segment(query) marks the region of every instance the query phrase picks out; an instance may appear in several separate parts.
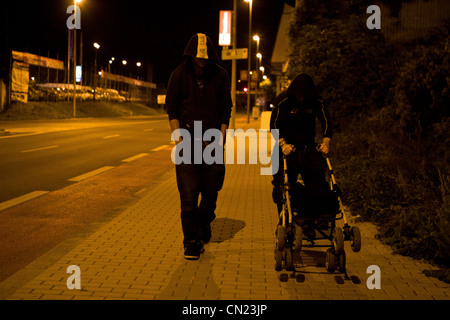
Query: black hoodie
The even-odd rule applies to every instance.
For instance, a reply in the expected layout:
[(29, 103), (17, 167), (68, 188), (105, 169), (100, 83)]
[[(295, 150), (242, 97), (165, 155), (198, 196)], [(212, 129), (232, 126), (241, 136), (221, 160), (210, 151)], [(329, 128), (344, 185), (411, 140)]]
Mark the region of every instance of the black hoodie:
[[(166, 96), (166, 104), (169, 120), (178, 119), (181, 127), (189, 130), (193, 129), (194, 121), (202, 121), (202, 127), (203, 131), (212, 128), (220, 129), (222, 123), (228, 125), (231, 114), (232, 103), (230, 91), (229, 79), (226, 70), (218, 65), (218, 57), (211, 40), (203, 34), (195, 34), (189, 41), (184, 51), (185, 60), (173, 71), (169, 80)], [(208, 63), (201, 79), (196, 76), (193, 64), (193, 58), (199, 58), (208, 59)], [(202, 80), (204, 86), (199, 86), (198, 80)]]
[(297, 146), (306, 146), (315, 144), (315, 129), (316, 117), (321, 123), (323, 137), (332, 138), (332, 126), (329, 113), (318, 93), (311, 77), (306, 74), (299, 74), (294, 79), (286, 90), (279, 95), (275, 100), (276, 109), (273, 111), (271, 119), (271, 129), (279, 129), (279, 137), (285, 139), (287, 143)]

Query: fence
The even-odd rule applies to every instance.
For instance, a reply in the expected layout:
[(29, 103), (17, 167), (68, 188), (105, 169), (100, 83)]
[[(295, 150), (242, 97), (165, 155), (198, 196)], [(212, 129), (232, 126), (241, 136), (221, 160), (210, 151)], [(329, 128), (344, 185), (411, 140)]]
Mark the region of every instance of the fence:
[(153, 89), (156, 89), (156, 84), (103, 71), (96, 73), (93, 66), (86, 65), (81, 68), (81, 77), (77, 83), (74, 93), (73, 78), (73, 70), (69, 70), (66, 62), (56, 59), (42, 56), (24, 52), (11, 51), (11, 68), (10, 79), (11, 86), (10, 95), (11, 101), (19, 101), (23, 102), (34, 101), (68, 101), (72, 99), (75, 92), (78, 101), (102, 101), (125, 102), (134, 102), (149, 103), (154, 100), (153, 93)]

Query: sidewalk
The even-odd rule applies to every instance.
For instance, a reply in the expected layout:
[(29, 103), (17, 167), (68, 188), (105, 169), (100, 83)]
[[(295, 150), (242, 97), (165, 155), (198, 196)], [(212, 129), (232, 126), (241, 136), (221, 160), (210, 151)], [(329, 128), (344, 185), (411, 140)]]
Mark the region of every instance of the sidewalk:
[[(450, 300), (450, 289), (448, 285), (434, 278), (427, 278), (422, 271), (433, 269), (430, 265), (410, 258), (392, 254), (392, 250), (375, 239), (376, 229), (371, 223), (350, 223), (360, 227), (362, 236), (362, 250), (358, 253), (351, 252), (348, 241), (344, 244), (347, 256), (347, 275), (325, 271), (325, 248), (304, 248), (295, 269), (304, 276), (300, 282), (291, 277), (286, 283), (279, 280), (280, 272), (274, 271), (274, 260), (275, 230), (277, 222), (276, 207), (272, 200), (271, 176), (261, 176), (259, 164), (233, 165), (229, 164), (226, 168), (225, 184), (219, 195), (216, 213), (217, 217), (212, 226), (212, 240), (205, 247), (206, 251), (197, 262), (183, 259), (181, 223), (179, 217), (179, 199), (174, 170), (165, 173), (160, 180), (147, 189), (144, 196), (110, 221), (99, 225), (93, 232), (82, 234), (76, 239), (69, 239), (59, 247), (66, 247), (65, 253), (56, 248), (0, 284), (0, 295), (8, 293), (5, 299), (17, 300), (22, 299), (81, 299), (218, 300), (268, 300), (387, 299), (409, 300), (413, 299)], [(377, 265), (381, 270), (381, 289), (369, 290), (365, 283), (372, 273), (367, 273), (367, 267)], [(67, 273), (67, 268), (73, 265), (80, 267), (81, 289), (68, 289), (67, 280), (72, 275)], [(259, 128), (259, 121), (253, 121), (248, 125), (239, 118), (237, 122), (244, 130), (249, 127)], [(30, 274), (36, 274), (28, 282), (22, 283)]]

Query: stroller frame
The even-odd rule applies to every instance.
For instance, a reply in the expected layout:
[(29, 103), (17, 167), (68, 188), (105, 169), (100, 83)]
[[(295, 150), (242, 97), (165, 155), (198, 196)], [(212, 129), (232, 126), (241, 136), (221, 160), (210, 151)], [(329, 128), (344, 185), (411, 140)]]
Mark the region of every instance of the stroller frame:
[[(327, 271), (331, 273), (337, 269), (341, 273), (346, 273), (346, 259), (344, 247), (344, 241), (350, 241), (352, 251), (359, 252), (361, 248), (361, 237), (359, 228), (356, 226), (351, 227), (348, 222), (344, 206), (341, 200), (341, 191), (336, 182), (333, 169), (328, 156), (326, 154), (325, 158), (330, 179), (330, 190), (336, 193), (339, 206), (338, 211), (331, 213), (329, 217), (311, 217), (303, 218), (297, 217), (297, 213), (293, 211), (291, 199), (291, 187), (288, 181), (287, 166), (286, 156), (283, 154), (284, 173), (284, 178), (282, 188), (283, 193), (282, 204), (282, 209), (279, 215), (279, 221), (276, 232), (275, 259), (275, 270), (280, 271), (284, 268), (288, 271), (295, 271), (294, 258), (294, 254), (299, 254), (303, 246), (308, 247), (328, 247), (326, 254), (326, 261), (325, 266)], [(304, 235), (302, 227), (296, 221), (300, 220), (309, 226), (308, 234)], [(336, 227), (336, 220), (343, 219), (343, 228)], [(325, 244), (315, 244), (319, 240), (327, 240), (331, 243)], [(315, 236), (317, 231), (320, 235), (320, 237)], [(303, 244), (306, 240), (310, 243)]]

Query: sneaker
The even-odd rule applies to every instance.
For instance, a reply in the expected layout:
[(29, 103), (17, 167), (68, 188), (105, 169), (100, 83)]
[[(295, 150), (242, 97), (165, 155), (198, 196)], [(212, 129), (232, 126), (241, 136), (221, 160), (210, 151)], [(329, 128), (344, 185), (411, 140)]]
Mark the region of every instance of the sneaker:
[(184, 257), (185, 259), (192, 260), (198, 260), (200, 256), (200, 255), (204, 250), (203, 251), (203, 246), (200, 242), (194, 241), (190, 241), (189, 243), (185, 244)]

